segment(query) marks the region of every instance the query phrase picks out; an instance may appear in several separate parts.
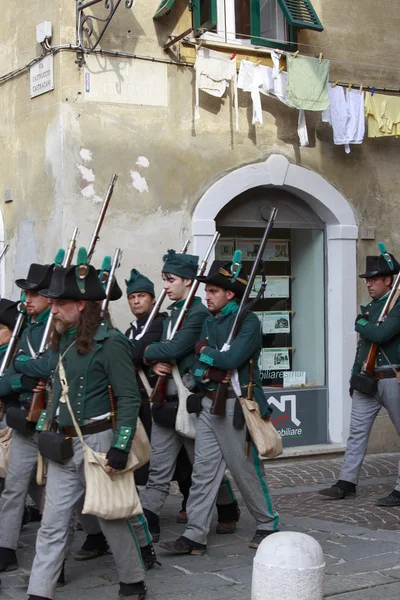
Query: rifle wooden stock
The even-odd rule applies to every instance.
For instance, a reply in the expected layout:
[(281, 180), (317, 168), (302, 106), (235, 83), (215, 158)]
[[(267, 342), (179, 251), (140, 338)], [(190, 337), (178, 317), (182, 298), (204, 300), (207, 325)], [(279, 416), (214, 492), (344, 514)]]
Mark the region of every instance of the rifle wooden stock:
[[(181, 327), (189, 309), (195, 297), (195, 295), (199, 286), (200, 282), (195, 279), (192, 284), (187, 297), (178, 317), (173, 329), (167, 341), (171, 341)], [(152, 394), (149, 401), (158, 404), (164, 404), (167, 386), (167, 376), (159, 376), (158, 380), (153, 388)], [(220, 235), (217, 231), (214, 235), (202, 262), (198, 270), (196, 277), (203, 276), (206, 270), (209, 258), (213, 250), (219, 239)]]
[(369, 351), (363, 366), (363, 371), (371, 375), (374, 375), (375, 365), (377, 357), (378, 351), (378, 344), (374, 343), (372, 343)]
[(220, 383), (217, 388), (215, 396), (213, 402), (211, 410), (212, 414), (218, 416), (224, 416), (226, 408), (226, 397), (228, 389), (228, 383)]
[(159, 376), (154, 387), (150, 398), (150, 402), (161, 405), (165, 403), (166, 392), (167, 388), (167, 376)]
[(29, 409), (27, 420), (28, 421), (36, 423), (39, 419), (42, 411), (45, 409), (46, 403), (46, 392), (44, 388), (43, 390), (34, 393), (32, 399)]
[[(274, 221), (278, 210), (274, 207), (271, 211), (270, 217), (258, 250), (248, 281), (247, 285), (242, 298), (227, 340), (224, 346), (229, 347), (236, 336), (240, 326), (243, 313), (245, 310), (258, 270), (260, 263), (262, 259), (269, 235), (273, 227)], [(226, 385), (220, 382), (217, 388), (215, 398), (210, 410), (211, 414), (221, 416), (225, 416), (226, 395), (227, 387), (221, 387)], [(223, 394), (224, 394), (223, 400), (221, 399)]]

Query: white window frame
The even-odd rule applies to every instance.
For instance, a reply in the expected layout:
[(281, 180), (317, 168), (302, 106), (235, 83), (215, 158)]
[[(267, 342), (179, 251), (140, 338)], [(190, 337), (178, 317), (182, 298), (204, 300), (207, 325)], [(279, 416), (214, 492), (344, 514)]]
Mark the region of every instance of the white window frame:
[[(249, 46), (253, 45), (250, 39), (246, 39), (236, 38), (235, 2), (235, 0), (217, 0), (217, 32), (205, 32), (201, 37), (201, 39), (217, 42), (230, 43), (238, 45)], [(283, 33), (277, 38), (285, 43), (287, 41), (286, 22), (283, 14), (278, 4), (279, 13), (277, 14), (281, 14), (280, 20), (281, 22), (277, 24), (277, 29)], [(278, 5), (277, 0), (275, 1)]]

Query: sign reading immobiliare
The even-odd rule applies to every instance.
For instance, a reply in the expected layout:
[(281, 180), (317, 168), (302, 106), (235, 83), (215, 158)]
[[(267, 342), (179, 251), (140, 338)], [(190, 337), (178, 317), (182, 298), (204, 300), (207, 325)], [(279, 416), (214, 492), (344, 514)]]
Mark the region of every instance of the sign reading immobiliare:
[(30, 68), (30, 86), (31, 98), (32, 98), (50, 91), (54, 89), (54, 78), (53, 59), (53, 55), (48, 55), (34, 65)]

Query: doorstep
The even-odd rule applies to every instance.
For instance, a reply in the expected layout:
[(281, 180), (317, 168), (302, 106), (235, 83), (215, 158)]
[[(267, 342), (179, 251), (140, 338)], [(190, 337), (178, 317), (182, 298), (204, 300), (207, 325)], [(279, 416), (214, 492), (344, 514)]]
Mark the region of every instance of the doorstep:
[(303, 459), (332, 458), (337, 458), (344, 454), (346, 447), (340, 444), (317, 444), (315, 445), (311, 445), (283, 448), (283, 453), (279, 456), (273, 459), (265, 458), (263, 460), (272, 462), (284, 459), (292, 460)]

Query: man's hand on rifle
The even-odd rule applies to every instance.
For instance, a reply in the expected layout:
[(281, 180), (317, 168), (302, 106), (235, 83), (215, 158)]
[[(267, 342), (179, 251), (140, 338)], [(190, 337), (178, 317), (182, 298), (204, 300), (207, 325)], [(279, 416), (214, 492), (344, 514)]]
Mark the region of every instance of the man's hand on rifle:
[(161, 376), (165, 376), (170, 375), (172, 371), (172, 367), (171, 364), (162, 362), (158, 362), (152, 366), (153, 370), (153, 371), (156, 375)]
[(228, 383), (230, 380), (231, 376), (231, 372), (229, 371), (222, 370), (215, 367), (209, 367), (206, 372), (204, 378), (206, 379), (210, 379), (218, 383)]
[(41, 379), (33, 390), (34, 393), (39, 392), (39, 393), (46, 390), (46, 381), (42, 379)]

